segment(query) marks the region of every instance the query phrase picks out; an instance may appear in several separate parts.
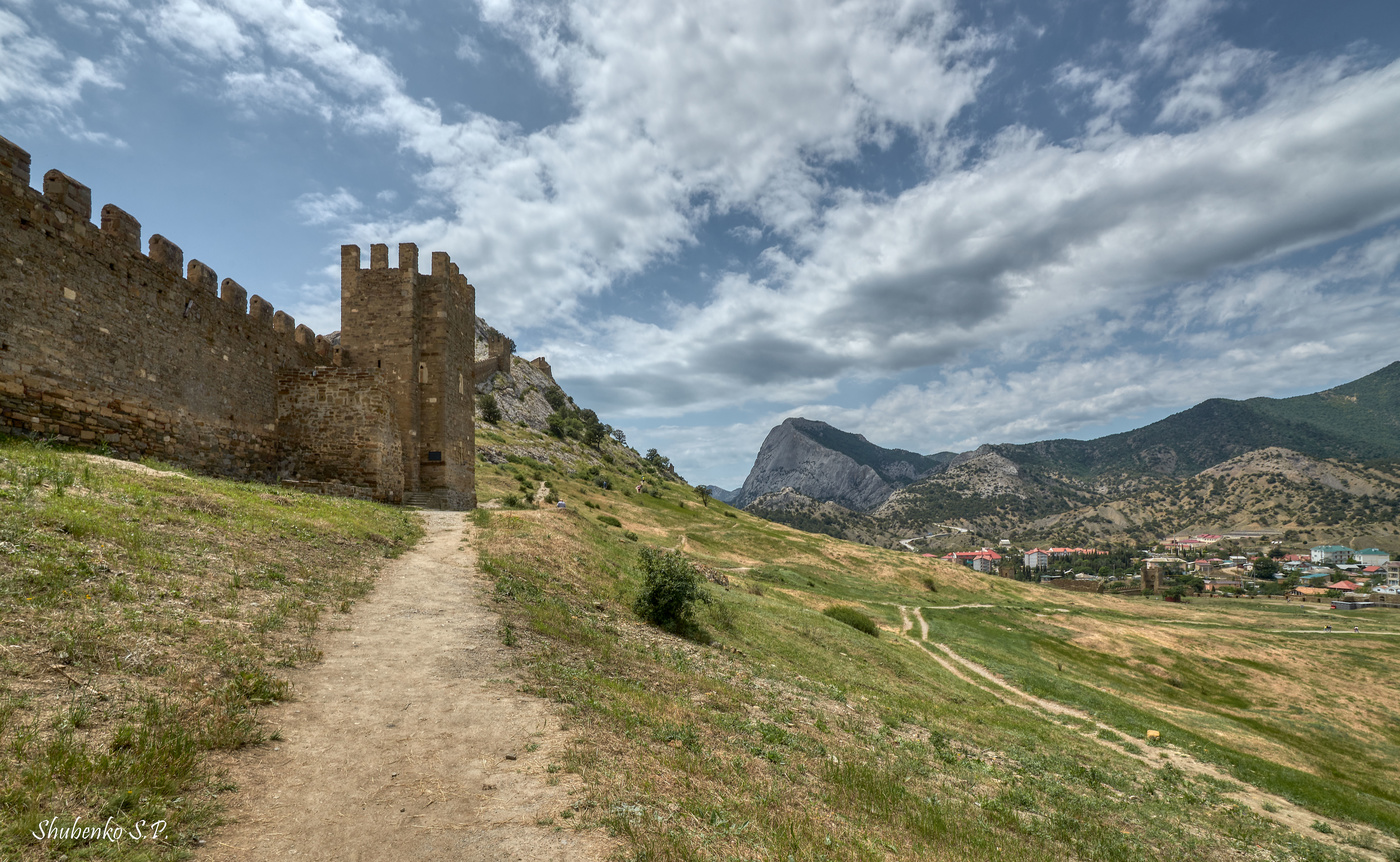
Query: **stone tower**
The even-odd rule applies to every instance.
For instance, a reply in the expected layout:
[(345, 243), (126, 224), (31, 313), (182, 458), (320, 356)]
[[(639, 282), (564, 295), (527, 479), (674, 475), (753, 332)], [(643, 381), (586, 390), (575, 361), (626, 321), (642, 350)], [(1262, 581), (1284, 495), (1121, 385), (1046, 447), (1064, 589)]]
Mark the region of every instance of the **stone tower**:
[(338, 366), (377, 370), (391, 395), (403, 453), (405, 498), (420, 500), (442, 508), (463, 509), (474, 507), (474, 395), (475, 291), (445, 252), (433, 252), (430, 274), (419, 273), (417, 245), (399, 243), (397, 267), (389, 268), (387, 244), (371, 245), (369, 269), (361, 268), (361, 250), (355, 245), (342, 245), (342, 324)]

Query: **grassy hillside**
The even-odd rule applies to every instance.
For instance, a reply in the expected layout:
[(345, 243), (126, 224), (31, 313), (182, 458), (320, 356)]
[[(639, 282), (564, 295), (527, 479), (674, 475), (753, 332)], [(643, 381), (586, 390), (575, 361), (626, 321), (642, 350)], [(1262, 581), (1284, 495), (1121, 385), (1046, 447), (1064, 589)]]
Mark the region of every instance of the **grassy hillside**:
[[(376, 563), (408, 547), (419, 533), (411, 514), (389, 507), (217, 480), (61, 451), (0, 435), (0, 814), (0, 857), (7, 859), (103, 858), (182, 859), (217, 822), (220, 793), (232, 789), (219, 775), (220, 754), (264, 741), (269, 731), (257, 719), (258, 707), (289, 696), (284, 669), (319, 659), (312, 637), (372, 588)], [(167, 821), (160, 841), (36, 842), (31, 833), (53, 817), (100, 825), (109, 817), (123, 827)]]
[[(1363, 459), (1400, 459), (1400, 362), (1396, 362), (1365, 377), (1324, 392), (1283, 399), (1256, 398), (1243, 402), (1262, 415), (1279, 420), (1287, 418), (1346, 441), (1352, 457)], [(1329, 457), (1346, 457), (1347, 452), (1321, 453)]]
[(1190, 475), (1243, 453), (1267, 447), (1283, 447), (1317, 458), (1341, 458), (1357, 460), (1400, 459), (1400, 361), (1360, 379), (1325, 392), (1284, 399), (1256, 398), (1243, 401), (1212, 399), (1139, 429), (1088, 441), (1062, 439), (1019, 445), (994, 446), (1000, 453), (1022, 465), (1086, 478), (1106, 474), (1157, 473), (1180, 476)]
[[(634, 471), (616, 450), (595, 466), (617, 479), (607, 491), (589, 478), (588, 453), (574, 443), (566, 451), (526, 429), (504, 427), (494, 432), (501, 450), (534, 454), (480, 470), (479, 497), (498, 501), (545, 484), (567, 507), (486, 509), (475, 516), (482, 563), (495, 578), (503, 641), (518, 648), (533, 691), (564, 704), (576, 739), (558, 769), (581, 773), (588, 787), (560, 828), (603, 826), (626, 840), (626, 859), (1280, 859), (1399, 858), (1400, 792), (1390, 779), (1400, 764), (1400, 697), (1390, 682), (1400, 620), (1310, 608), (1219, 600), (1185, 605), (1073, 594), (983, 576), (931, 560), (796, 531), (699, 498), (686, 486)], [(632, 607), (642, 586), (639, 548), (679, 549), (713, 578), (697, 617), (713, 644), (681, 639), (640, 622)], [(937, 643), (989, 668), (1026, 691), (1082, 710), (1101, 723), (1019, 707), (968, 675), (950, 672)], [(822, 612), (836, 605), (853, 608), (883, 625), (876, 638)], [(1367, 632), (1324, 641), (1317, 633), (1326, 619), (1340, 629), (1358, 618)], [(928, 640), (899, 634), (916, 607), (931, 627)], [(1307, 810), (1291, 830), (1270, 822), (1290, 800)], [(1214, 765), (1226, 779), (1177, 766), (1190, 761)]]

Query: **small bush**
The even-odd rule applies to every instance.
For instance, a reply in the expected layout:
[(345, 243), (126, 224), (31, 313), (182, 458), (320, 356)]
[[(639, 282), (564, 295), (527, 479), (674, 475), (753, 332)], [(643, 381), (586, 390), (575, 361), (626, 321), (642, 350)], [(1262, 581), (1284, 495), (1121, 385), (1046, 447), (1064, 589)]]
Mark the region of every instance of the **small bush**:
[(937, 592), (937, 587), (936, 583), (932, 577), (925, 576), (923, 579), (924, 586), (931, 592)]
[(644, 579), (643, 589), (633, 606), (637, 614), (645, 620), (675, 634), (703, 643), (711, 642), (709, 635), (694, 619), (696, 604), (709, 604), (711, 600), (701, 587), (702, 577), (692, 563), (677, 551), (663, 551), (644, 547), (638, 552)]
[(636, 533), (632, 531), (628, 530), (622, 533), (623, 538), (628, 540), (634, 542), (638, 541), (638, 537)]
[(872, 637), (879, 637), (879, 631), (875, 622), (868, 616), (863, 613), (848, 606), (830, 606), (823, 611), (824, 615), (850, 626)]
[(729, 511), (725, 511), (722, 513), (724, 517), (737, 519), (737, 515), (733, 512)]
[(622, 527), (620, 520), (613, 516), (604, 514), (597, 517), (598, 522), (615, 527)]

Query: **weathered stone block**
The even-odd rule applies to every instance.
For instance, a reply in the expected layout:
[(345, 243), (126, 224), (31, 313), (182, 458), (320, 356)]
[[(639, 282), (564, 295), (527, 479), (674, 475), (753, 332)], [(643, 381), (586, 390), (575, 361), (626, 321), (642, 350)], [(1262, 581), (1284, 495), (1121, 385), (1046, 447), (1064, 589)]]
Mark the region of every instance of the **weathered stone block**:
[(218, 279), (214, 270), (198, 260), (193, 259), (188, 263), (187, 278), (192, 287), (218, 295)]
[(85, 185), (57, 170), (50, 170), (44, 176), (43, 193), (52, 205), (68, 211), (83, 221), (91, 221), (91, 189)]
[(221, 284), (221, 300), (238, 314), (246, 314), (248, 307), (248, 295), (246, 289), (233, 280), (226, 277)]
[(0, 137), (0, 176), (26, 186), (30, 183), (30, 172), (31, 158), (29, 153), (5, 138)]
[(271, 326), (274, 316), (274, 308), (270, 303), (257, 295), (253, 295), (249, 301), (249, 318), (256, 324), (262, 326)]
[(148, 241), (148, 256), (150, 260), (179, 274), (183, 268), (183, 252), (181, 248), (160, 234), (153, 234)]
[(101, 211), (101, 230), (118, 245), (129, 252), (139, 253), (140, 249), (141, 225), (134, 217), (112, 204), (106, 204)]

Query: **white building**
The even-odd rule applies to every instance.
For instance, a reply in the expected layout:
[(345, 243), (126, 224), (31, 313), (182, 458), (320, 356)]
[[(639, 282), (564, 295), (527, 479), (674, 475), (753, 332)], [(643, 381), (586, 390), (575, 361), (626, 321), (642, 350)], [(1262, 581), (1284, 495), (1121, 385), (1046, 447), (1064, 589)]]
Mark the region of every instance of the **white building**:
[(1355, 555), (1359, 562), (1366, 566), (1377, 566), (1384, 565), (1390, 561), (1390, 556), (1388, 553), (1376, 548), (1368, 548), (1357, 551)]
[(1346, 563), (1353, 555), (1353, 550), (1345, 546), (1330, 545), (1326, 546), (1319, 546), (1311, 548), (1311, 560), (1314, 564), (1327, 565)]
[(1049, 560), (1050, 558), (1048, 552), (1038, 549), (1034, 549), (1025, 553), (1023, 559), (1024, 566), (1028, 569), (1040, 569), (1048, 567)]

